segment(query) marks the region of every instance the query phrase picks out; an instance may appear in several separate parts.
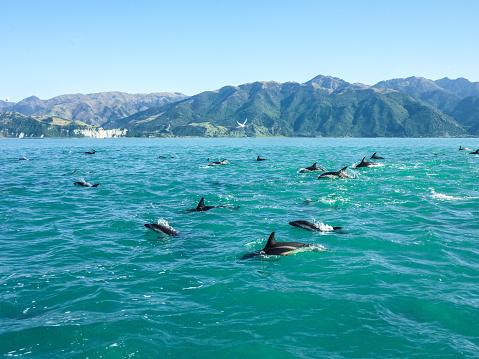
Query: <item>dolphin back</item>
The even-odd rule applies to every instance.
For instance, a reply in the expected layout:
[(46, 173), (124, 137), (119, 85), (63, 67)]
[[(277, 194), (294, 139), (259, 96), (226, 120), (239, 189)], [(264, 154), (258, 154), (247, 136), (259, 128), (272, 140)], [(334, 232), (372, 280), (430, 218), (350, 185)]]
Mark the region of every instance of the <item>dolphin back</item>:
[(180, 233), (173, 229), (173, 228), (158, 224), (154, 223), (148, 223), (150, 224), (145, 224), (145, 228), (146, 227), (158, 233), (167, 235), (174, 236), (178, 235)]

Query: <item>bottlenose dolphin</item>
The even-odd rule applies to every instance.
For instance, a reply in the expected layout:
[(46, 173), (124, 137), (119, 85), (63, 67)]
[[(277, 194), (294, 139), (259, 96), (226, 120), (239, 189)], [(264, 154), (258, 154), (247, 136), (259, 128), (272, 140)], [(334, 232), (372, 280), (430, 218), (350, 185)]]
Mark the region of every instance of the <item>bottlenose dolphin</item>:
[(99, 185), (100, 184), (95, 184), (93, 185), (89, 183), (85, 182), (87, 181), (81, 180), (83, 181), (74, 182), (74, 185), (76, 185), (84, 187), (98, 187)]
[(164, 156), (160, 156), (158, 158), (162, 159), (171, 158), (175, 158), (172, 156), (168, 157)]
[(218, 161), (212, 162), (207, 166), (214, 166), (223, 165), (227, 164), (227, 160), (225, 159), (221, 160), (223, 161)]
[(257, 161), (264, 161), (268, 159), (259, 158), (261, 157), (259, 156), (258, 156), (257, 159)]
[(341, 229), (343, 227), (333, 227), (326, 225), (321, 226), (307, 221), (301, 220), (296, 220), (298, 221), (289, 222), (290, 225), (308, 230), (313, 231), (327, 232)]
[(296, 250), (302, 248), (310, 247), (313, 245), (299, 242), (277, 242), (275, 239), (275, 232), (272, 232), (265, 247), (261, 250), (257, 251), (244, 255), (241, 259), (245, 259), (254, 257), (258, 255), (273, 255), (286, 256), (292, 253)]
[(325, 171), (324, 169), (318, 166), (316, 161), (312, 166), (301, 169), (299, 172), (300, 173), (315, 171)]
[(86, 154), (95, 154), (96, 152), (96, 150), (94, 150), (90, 152), (89, 151), (83, 152)]
[(385, 159), (383, 158), (385, 157), (377, 156), (375, 152), (370, 158), (375, 159)]
[(148, 224), (144, 224), (145, 226), (146, 227), (152, 230), (157, 233), (161, 234), (165, 234), (171, 236), (176, 236), (180, 234), (179, 232), (175, 230), (171, 227), (159, 224), (154, 223), (150, 223)]
[(347, 166), (343, 168), (336, 172), (328, 172), (322, 173), (319, 177), (318, 175), (318, 179), (323, 178), (352, 178), (344, 171), (349, 167)]
[(28, 161), (29, 159), (25, 157), (23, 157), (18, 160), (24, 160)]
[(355, 169), (356, 168), (367, 167), (373, 167), (378, 165), (378, 163), (366, 161), (365, 158), (364, 156), (360, 164), (356, 165)]
[(471, 152), (469, 153), (471, 154), (479, 154), (479, 149), (475, 150), (477, 151)]

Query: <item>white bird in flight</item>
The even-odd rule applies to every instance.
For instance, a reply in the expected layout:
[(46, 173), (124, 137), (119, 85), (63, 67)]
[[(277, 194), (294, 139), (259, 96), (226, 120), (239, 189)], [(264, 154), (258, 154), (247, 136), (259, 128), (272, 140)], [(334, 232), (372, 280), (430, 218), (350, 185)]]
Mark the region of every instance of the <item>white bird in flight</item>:
[(243, 122), (245, 123), (241, 123), (237, 121), (238, 125), (243, 128), (244, 128), (247, 121), (247, 119)]

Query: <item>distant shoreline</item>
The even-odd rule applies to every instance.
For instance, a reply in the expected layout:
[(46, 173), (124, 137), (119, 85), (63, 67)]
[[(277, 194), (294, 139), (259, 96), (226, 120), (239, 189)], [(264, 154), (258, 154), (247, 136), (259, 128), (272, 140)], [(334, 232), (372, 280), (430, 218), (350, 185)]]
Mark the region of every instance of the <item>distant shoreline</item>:
[(59, 139), (63, 140), (76, 139), (83, 139), (100, 140), (109, 139), (113, 140), (130, 139), (265, 139), (269, 138), (274, 139), (332, 139), (336, 138), (339, 139), (345, 139), (349, 138), (354, 139), (470, 139), (479, 138), (471, 135), (472, 136), (446, 137), (425, 137), (427, 136), (419, 137), (351, 137), (347, 136), (339, 137), (317, 137), (295, 136), (266, 136), (244, 137), (222, 136), (224, 137), (207, 137), (185, 136), (163, 137), (104, 137), (100, 138), (96, 137), (28, 137), (21, 138), (15, 137), (0, 137), (0, 140), (38, 140)]

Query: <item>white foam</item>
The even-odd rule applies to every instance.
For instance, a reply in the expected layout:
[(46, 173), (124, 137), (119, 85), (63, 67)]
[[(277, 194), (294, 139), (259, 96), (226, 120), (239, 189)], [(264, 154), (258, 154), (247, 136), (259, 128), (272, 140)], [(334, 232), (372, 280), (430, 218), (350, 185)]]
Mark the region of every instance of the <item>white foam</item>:
[(159, 220), (158, 218), (157, 224), (166, 227), (171, 230), (174, 230), (174, 228), (169, 225), (168, 221), (162, 218), (160, 218)]
[(333, 226), (327, 225), (329, 224), (325, 224), (322, 222), (317, 222), (316, 219), (313, 218), (313, 223), (316, 228), (320, 231), (325, 232), (334, 231), (334, 230)]
[(439, 193), (436, 193), (433, 189), (431, 192), (431, 197), (436, 199), (443, 200), (450, 200), (448, 201), (455, 200), (461, 200), (462, 198)]

